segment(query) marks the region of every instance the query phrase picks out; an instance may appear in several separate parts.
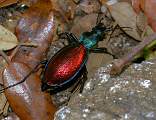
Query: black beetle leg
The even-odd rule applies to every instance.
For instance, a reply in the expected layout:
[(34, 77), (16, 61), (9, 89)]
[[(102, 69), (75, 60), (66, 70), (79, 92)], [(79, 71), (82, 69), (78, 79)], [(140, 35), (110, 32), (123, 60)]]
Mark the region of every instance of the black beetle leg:
[(82, 93), (85, 83), (87, 79), (87, 76), (88, 72), (86, 66), (84, 66), (83, 71), (83, 77), (81, 81), (80, 92), (81, 93)]
[(69, 44), (72, 43), (73, 40), (72, 39), (69, 33), (68, 32), (64, 32), (60, 34), (59, 33), (59, 38), (66, 39), (68, 40)]
[(79, 43), (79, 41), (75, 34), (71, 33), (70, 34), (73, 39), (75, 43)]
[(88, 74), (86, 66), (84, 66), (81, 71), (81, 76), (83, 77), (80, 77), (78, 81), (75, 85), (70, 92), (73, 94), (74, 93), (78, 90), (81, 92), (79, 93), (82, 93), (85, 82), (87, 79), (87, 72)]
[(125, 31), (132, 31), (134, 29), (130, 27), (120, 27), (118, 24), (114, 29), (113, 33), (116, 29), (119, 29)]
[(107, 48), (102, 47), (100, 48), (95, 48), (90, 50), (90, 52), (97, 53), (105, 53), (110, 55), (115, 59), (116, 58), (115, 55), (114, 55), (109, 52), (108, 52)]
[(81, 78), (78, 78), (78, 80), (70, 92), (71, 93), (73, 94), (77, 92), (80, 88), (81, 80), (83, 78), (79, 77)]
[(98, 12), (98, 15), (96, 19), (96, 25), (98, 25), (98, 24), (103, 22), (101, 21), (105, 18), (101, 17), (102, 13), (100, 12)]
[(46, 65), (48, 61), (49, 60), (43, 60), (40, 62), (42, 65)]
[(69, 41), (68, 42), (70, 45), (78, 43), (77, 39), (74, 39), (76, 38), (72, 36), (75, 36), (71, 33), (65, 32), (60, 34), (59, 35), (60, 38), (65, 38)]
[(107, 48), (103, 47), (102, 48), (98, 48), (90, 49), (90, 52), (97, 53), (108, 53)]

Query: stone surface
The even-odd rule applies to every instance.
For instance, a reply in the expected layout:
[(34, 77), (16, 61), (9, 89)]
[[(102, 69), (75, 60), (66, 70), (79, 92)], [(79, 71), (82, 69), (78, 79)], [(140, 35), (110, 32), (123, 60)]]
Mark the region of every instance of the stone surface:
[(153, 61), (147, 61), (140, 64), (134, 64), (132, 65), (123, 72), (120, 76), (115, 77), (111, 78), (109, 74), (107, 74), (110, 69), (110, 64), (104, 66), (99, 68), (93, 77), (89, 79), (86, 83), (83, 91), (82, 94), (74, 95), (73, 95), (68, 104), (68, 105), (61, 107), (56, 114), (55, 120), (156, 120), (156, 60), (151, 60)]

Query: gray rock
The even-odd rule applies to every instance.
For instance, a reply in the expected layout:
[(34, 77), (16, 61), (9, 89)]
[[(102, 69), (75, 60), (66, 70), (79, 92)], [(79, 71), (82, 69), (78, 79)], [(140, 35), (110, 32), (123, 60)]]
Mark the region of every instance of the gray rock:
[(156, 120), (156, 60), (151, 60), (153, 61), (147, 61), (140, 64), (134, 64), (132, 65), (123, 72), (120, 76), (115, 77), (111, 78), (109, 74), (107, 74), (110, 69), (111, 65), (109, 64), (103, 67), (100, 67), (92, 78), (89, 79), (86, 83), (82, 94), (74, 95), (71, 98), (68, 104), (69, 105), (64, 106), (56, 113), (55, 120)]

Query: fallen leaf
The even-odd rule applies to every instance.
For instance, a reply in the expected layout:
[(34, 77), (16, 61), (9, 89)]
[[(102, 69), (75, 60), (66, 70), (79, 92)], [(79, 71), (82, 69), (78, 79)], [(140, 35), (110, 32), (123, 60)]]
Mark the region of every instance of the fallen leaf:
[(147, 24), (147, 19), (143, 12), (140, 12), (137, 16), (136, 21), (137, 19), (136, 23), (138, 30), (143, 31), (144, 31), (144, 30), (148, 23)]
[(153, 29), (149, 26), (147, 26), (145, 35), (147, 36), (153, 34), (154, 33)]
[(5, 28), (1, 25), (0, 26), (0, 50), (8, 50), (13, 48), (17, 46), (18, 45), (18, 41), (15, 35), (11, 32)]
[(136, 12), (139, 13), (141, 11), (143, 11), (147, 17), (149, 25), (151, 26), (154, 31), (156, 31), (156, 12), (155, 14), (156, 8), (156, 1), (154, 0), (132, 0), (132, 5)]
[(38, 1), (39, 0), (20, 0), (19, 4), (20, 2), (20, 4), (24, 4), (29, 7)]
[(7, 63), (6, 62), (2, 56), (0, 56), (0, 84), (2, 85), (3, 84), (2, 75), (4, 69)]
[(77, 37), (81, 35), (80, 34), (86, 31), (90, 31), (96, 24), (98, 14), (91, 14), (87, 15), (81, 18), (78, 18), (78, 19), (73, 26), (71, 30), (71, 32), (75, 34)]
[(0, 3), (4, 2), (6, 0), (1, 0)]
[(89, 14), (94, 12), (98, 12), (100, 7), (100, 5), (98, 1), (96, 0), (88, 1), (90, 0), (83, 0), (79, 5), (79, 9), (80, 9), (86, 13)]
[(106, 4), (107, 0), (99, 0), (102, 5), (105, 4)]
[(139, 33), (138, 32), (136, 23), (137, 19), (136, 21), (137, 14), (134, 11), (132, 7), (129, 3), (125, 2), (120, 2), (115, 4), (111, 6), (109, 6), (109, 7), (111, 14), (115, 20), (119, 25), (121, 27), (126, 27), (130, 28), (127, 30), (126, 28), (125, 32), (130, 36), (137, 40), (141, 41), (141, 37)]
[(0, 8), (5, 7), (16, 3), (20, 0), (4, 0), (0, 1)]
[[(7, 113), (9, 105), (5, 96), (4, 93), (1, 93), (0, 96), (0, 114), (8, 115), (7, 114)], [(1, 87), (0, 87), (1, 90), (3, 88)]]
[(138, 30), (139, 33), (139, 30), (142, 38), (145, 36), (147, 36), (153, 34), (154, 32), (150, 26), (148, 25), (147, 18), (143, 12), (140, 12), (137, 16), (137, 23), (136, 23)]
[(139, 13), (141, 9), (142, 6), (143, 8), (144, 4), (144, 0), (130, 0), (132, 1), (132, 5), (136, 12)]
[(68, 20), (70, 20), (74, 18), (75, 11), (77, 6), (72, 0), (66, 1), (66, 0), (63, 2), (58, 0), (54, 2), (53, 1), (54, 7), (53, 9), (57, 11), (58, 11), (58, 13), (62, 16), (60, 17), (65, 17), (63, 16), (67, 17)]
[(52, 40), (52, 38), (54, 27), (54, 22), (53, 7), (52, 9), (53, 4), (48, 0), (39, 0), (37, 3), (32, 5), (22, 16), (16, 28), (16, 33), (17, 37), (20, 42), (30, 42), (38, 44), (36, 48), (21, 47), (18, 51), (16, 55), (14, 56), (13, 61), (20, 61), (25, 63), (29, 66), (33, 68), (39, 62), (45, 57), (45, 51), (47, 51), (48, 47), (50, 44)]

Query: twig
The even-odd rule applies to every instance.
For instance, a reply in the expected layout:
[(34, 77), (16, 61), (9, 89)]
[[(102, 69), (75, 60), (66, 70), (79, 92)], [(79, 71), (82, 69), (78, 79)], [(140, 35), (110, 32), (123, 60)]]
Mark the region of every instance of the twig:
[(26, 76), (20, 81), (18, 81), (18, 82), (8, 86), (1, 89), (0, 90), (0, 95), (2, 93), (7, 89), (11, 88), (24, 82), (25, 82), (30, 75), (38, 70), (37, 68), (38, 68), (41, 63), (39, 62)]
[(111, 75), (116, 75), (121, 73), (123, 69), (124, 68), (128, 65), (132, 63), (131, 62), (135, 59), (136, 55), (138, 55), (144, 48), (155, 40), (156, 40), (156, 33), (153, 34), (149, 36), (144, 38), (142, 42), (141, 42), (136, 46), (126, 55), (120, 59), (118, 59), (114, 61), (113, 60), (113, 65), (110, 72)]

